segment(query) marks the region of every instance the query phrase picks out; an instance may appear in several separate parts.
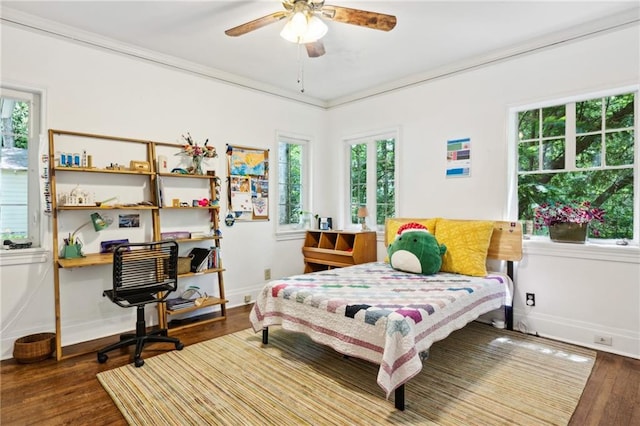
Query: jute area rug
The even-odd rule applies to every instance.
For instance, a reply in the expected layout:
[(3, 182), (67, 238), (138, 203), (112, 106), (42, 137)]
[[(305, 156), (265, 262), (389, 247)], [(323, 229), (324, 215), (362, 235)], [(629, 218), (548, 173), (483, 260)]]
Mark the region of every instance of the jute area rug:
[(209, 424), (232, 425), (369, 425), (392, 424), (417, 425), (523, 425), (566, 424), (575, 409), (595, 361), (595, 351), (494, 328), (483, 324), (472, 323), (433, 346), (421, 372), (405, 385), (406, 411), (396, 410), (376, 382), (378, 366), (355, 358), (345, 358), (333, 350), (315, 343), (305, 336), (271, 327), (268, 346), (261, 345), (261, 335), (246, 330), (146, 359), (143, 367), (135, 368), (132, 364), (98, 374), (99, 380), (129, 423), (136, 425), (200, 425)]

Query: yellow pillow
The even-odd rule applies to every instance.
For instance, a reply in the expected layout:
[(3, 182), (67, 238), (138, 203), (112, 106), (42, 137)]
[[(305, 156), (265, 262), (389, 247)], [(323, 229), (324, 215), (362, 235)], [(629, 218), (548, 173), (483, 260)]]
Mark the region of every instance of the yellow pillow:
[(487, 253), (495, 223), (491, 221), (477, 221), (438, 219), (435, 235), (438, 243), (446, 245), (447, 250), (444, 256), (441, 271), (473, 276), (483, 276), (487, 275), (486, 264)]

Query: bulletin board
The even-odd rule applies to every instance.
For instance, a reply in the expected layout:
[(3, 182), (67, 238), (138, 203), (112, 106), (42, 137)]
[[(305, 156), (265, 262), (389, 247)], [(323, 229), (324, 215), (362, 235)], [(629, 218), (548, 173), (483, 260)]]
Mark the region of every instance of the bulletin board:
[(227, 160), (228, 204), (228, 210), (235, 215), (235, 219), (240, 221), (269, 220), (269, 150), (227, 144), (226, 155)]

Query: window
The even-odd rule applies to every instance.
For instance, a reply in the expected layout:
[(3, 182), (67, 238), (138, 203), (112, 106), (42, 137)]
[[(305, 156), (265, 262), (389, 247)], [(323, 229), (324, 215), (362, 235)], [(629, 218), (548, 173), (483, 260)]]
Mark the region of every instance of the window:
[[(638, 166), (635, 160), (638, 150), (636, 139), (637, 118), (636, 113), (637, 91), (627, 91), (605, 96), (587, 97), (560, 104), (517, 111), (518, 214), (520, 220), (533, 220), (536, 207), (543, 203), (588, 201), (594, 206), (605, 210), (605, 223), (600, 226), (599, 235), (590, 230), (590, 238), (599, 238), (603, 240), (637, 240), (639, 235), (634, 235), (634, 225), (638, 220), (638, 191), (637, 184)], [(534, 230), (534, 235), (548, 235), (548, 229)]]
[(367, 208), (368, 215), (367, 224), (374, 229), (379, 229), (384, 226), (386, 218), (396, 216), (396, 194), (397, 180), (396, 176), (397, 162), (397, 131), (391, 131), (382, 133), (364, 136), (345, 140), (347, 145), (349, 164), (349, 172), (348, 223), (355, 225), (360, 224), (358, 213), (359, 207), (363, 206)]
[(40, 245), (40, 206), (39, 173), (41, 168), (38, 158), (39, 138), (40, 130), (39, 126), (40, 96), (34, 93), (7, 89), (3, 87), (0, 92), (0, 134), (1, 138), (0, 197), (0, 230), (2, 239), (17, 239), (30, 238), (35, 248)]
[(311, 210), (310, 202), (309, 167), (309, 140), (301, 137), (294, 137), (278, 133), (278, 229), (283, 230), (293, 230), (299, 227), (302, 212)]

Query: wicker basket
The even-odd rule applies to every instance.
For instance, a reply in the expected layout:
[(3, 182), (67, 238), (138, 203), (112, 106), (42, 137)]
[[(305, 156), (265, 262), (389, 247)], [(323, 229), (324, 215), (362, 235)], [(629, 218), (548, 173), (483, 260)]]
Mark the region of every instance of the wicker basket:
[(13, 358), (20, 363), (31, 363), (44, 360), (50, 357), (55, 352), (55, 333), (39, 333), (19, 338), (15, 341), (13, 353)]
[(178, 260), (178, 274), (185, 274), (190, 272), (191, 268), (191, 264), (192, 258), (190, 257), (179, 257)]

